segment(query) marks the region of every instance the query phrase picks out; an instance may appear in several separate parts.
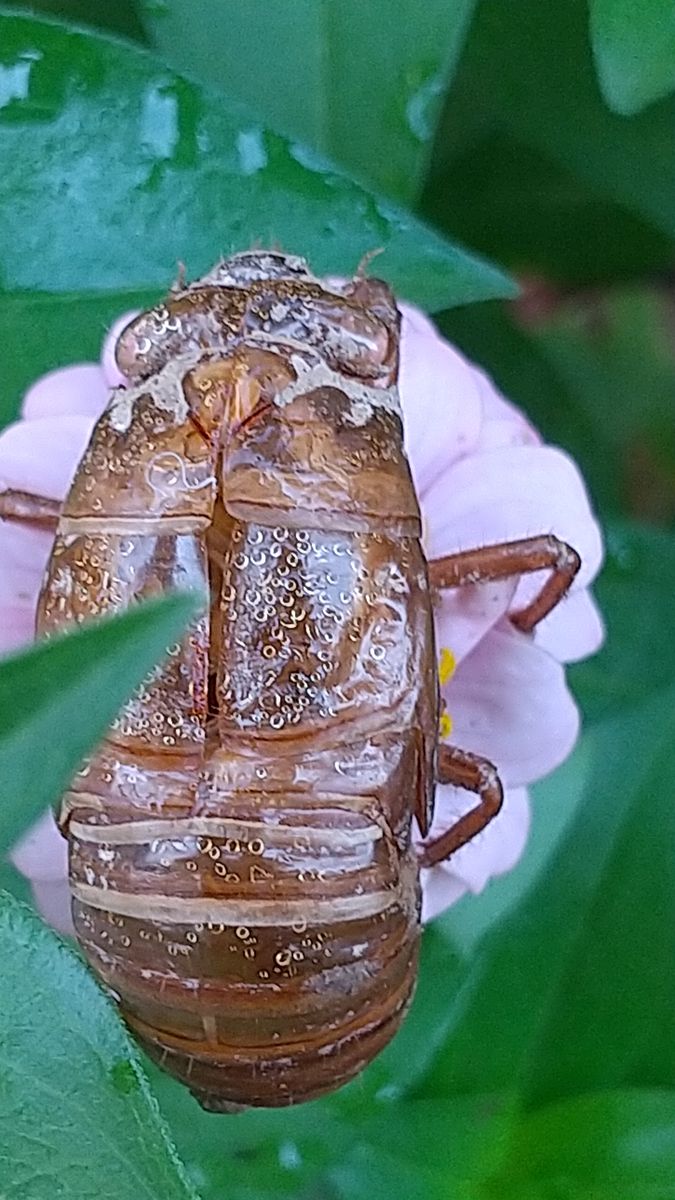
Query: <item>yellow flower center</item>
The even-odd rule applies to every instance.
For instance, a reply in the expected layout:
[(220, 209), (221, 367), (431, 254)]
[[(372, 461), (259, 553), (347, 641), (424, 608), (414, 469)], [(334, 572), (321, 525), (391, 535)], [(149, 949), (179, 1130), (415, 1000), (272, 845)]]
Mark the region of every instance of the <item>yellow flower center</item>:
[[(448, 683), (455, 671), (456, 667), (456, 660), (454, 655), (448, 647), (442, 647), (440, 651), (438, 667), (438, 674), (441, 687)], [(444, 739), (450, 736), (453, 726), (452, 718), (444, 706), (439, 717), (439, 738)]]
[(447, 711), (443, 710), (440, 715), (439, 720), (439, 737), (442, 739), (449, 737), (452, 731), (453, 725), (452, 719)]
[(446, 647), (442, 647), (440, 652), (438, 670), (439, 678), (441, 686), (444, 686), (452, 677), (456, 669), (456, 662), (455, 657), (451, 650)]

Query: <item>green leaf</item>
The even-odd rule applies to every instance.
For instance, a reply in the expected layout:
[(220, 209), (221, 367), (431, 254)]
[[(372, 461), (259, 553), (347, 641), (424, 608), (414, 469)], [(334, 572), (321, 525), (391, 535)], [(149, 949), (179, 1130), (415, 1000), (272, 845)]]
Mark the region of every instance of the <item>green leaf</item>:
[(607, 527), (607, 554), (604, 568), (594, 589), (607, 625), (607, 640), (599, 654), (570, 668), (570, 681), (587, 717), (594, 720), (626, 709), (666, 690), (675, 678), (675, 642), (667, 633), (672, 623), (673, 596), (675, 592), (675, 537), (661, 531), (619, 522)]
[(409, 202), (417, 195), (446, 87), (454, 70), (475, 5), (475, 0), (426, 0), (393, 0), (375, 5), (356, 0), (279, 0), (273, 5), (264, 0), (169, 0), (159, 8), (154, 0), (147, 5), (146, 26), (171, 65), (183, 69), (241, 99), (274, 128), (296, 137), (340, 162), (362, 180), (396, 198)]
[(591, 1094), (558, 1103), (524, 1116), (517, 1130), (505, 1165), (493, 1182), (491, 1193), (506, 1200), (517, 1200), (521, 1197), (563, 1197), (567, 1200), (639, 1200), (671, 1200), (675, 1176), (675, 1092), (666, 1090), (634, 1090)]
[(623, 279), (644, 278), (648, 273), (661, 271), (675, 261), (675, 249), (670, 238), (647, 220), (617, 203), (601, 184), (581, 177), (579, 173), (560, 163), (547, 148), (530, 147), (500, 126), (481, 135), (463, 151), (459, 151), (441, 172), (436, 164), (423, 195), (423, 211), (432, 221), (514, 271), (543, 276), (548, 280), (590, 286)]
[(157, 301), (157, 290), (128, 291), (111, 289), (103, 292), (89, 291), (54, 293), (30, 292), (0, 292), (0, 342), (14, 351), (6, 358), (0, 402), (0, 428), (14, 418), (20, 397), (35, 379), (47, 371), (81, 361), (98, 361), (106, 332), (118, 316), (129, 310), (148, 307)]
[(76, 24), (86, 24), (145, 42), (143, 27), (138, 14), (136, 0), (117, 0), (113, 3), (101, 4), (100, 0), (15, 0), (13, 7), (28, 10), (31, 14), (50, 16)]
[(7, 849), (44, 808), (59, 799), (87, 752), (97, 743), (127, 697), (182, 632), (196, 605), (193, 597), (182, 595), (146, 603), (121, 616), (93, 622), (78, 631), (38, 643), (21, 653), (0, 660), (0, 778), (2, 782), (2, 804), (0, 808), (0, 849)]
[(51, 1200), (62, 1196), (72, 1200), (91, 1200), (92, 1196), (121, 1200), (195, 1200), (160, 1117), (135, 1051), (116, 1013), (80, 960), (23, 906), (5, 894), (0, 895), (0, 956), (3, 965), (0, 977), (0, 1137), (3, 1168), (1, 1185), (3, 1200)]
[(402, 1197), (430, 1194), (447, 1200), (448, 1195), (474, 1196), (473, 1185), (493, 1174), (502, 1165), (514, 1116), (490, 1097), (458, 1097), (444, 1102), (406, 1101), (366, 1098), (348, 1114), (339, 1109), (338, 1096), (286, 1110), (252, 1110), (240, 1115), (236, 1121), (215, 1122), (202, 1112), (187, 1091), (154, 1071), (150, 1076), (161, 1108), (175, 1134), (179, 1152), (199, 1188), (203, 1200), (245, 1200), (284, 1196), (379, 1196)]
[(550, 865), (510, 915), (484, 937), (456, 1000), (445, 1046), (414, 1094), (421, 1098), (469, 1092), (522, 1091), (529, 1103), (545, 1103), (581, 1091), (612, 1087), (669, 1085), (675, 1071), (675, 1055), (670, 1029), (675, 993), (672, 930), (675, 919), (675, 812), (672, 805), (675, 771), (672, 749), (675, 730), (675, 687), (637, 708), (587, 731), (583, 749), (567, 767), (569, 783), (582, 791), (575, 816)]
[[(628, 120), (609, 112), (599, 93), (588, 35), (587, 0), (510, 0), (507, 9), (501, 0), (483, 0), (477, 11), (440, 123), (426, 196), (424, 209), (452, 233), (458, 205), (453, 200), (458, 187), (464, 212), (460, 233), (481, 250), (501, 240), (512, 246), (514, 234), (508, 229), (514, 207), (514, 192), (520, 184), (525, 217), (538, 185), (517, 162), (518, 147), (534, 153), (579, 184), (579, 195), (596, 196), (596, 236), (601, 247), (610, 238), (616, 248), (618, 234), (604, 232), (611, 205), (672, 240), (675, 235), (675, 138), (675, 99), (671, 96)], [(503, 139), (516, 148), (515, 175), (508, 176), (508, 157), (499, 150), (495, 185), (507, 189), (503, 205), (488, 170), (490, 150)], [(521, 270), (532, 257), (525, 224), (521, 221)], [(596, 248), (591, 238), (590, 214), (585, 214), (588, 257), (595, 263)], [(558, 243), (560, 267), (556, 274), (562, 277), (567, 251)], [(664, 245), (663, 268), (672, 265), (673, 253)], [(568, 277), (574, 281), (578, 253), (573, 252)], [(621, 263), (621, 274), (635, 257), (631, 249)], [(551, 234), (552, 248), (556, 245), (554, 209)], [(443, 216), (443, 197), (448, 197), (448, 216)], [(581, 277), (592, 276), (593, 265)]]
[(675, 9), (671, 0), (590, 0), (591, 34), (599, 80), (607, 103), (618, 113), (629, 116), (675, 89)]
[(326, 1194), (320, 1183), (326, 1172), (344, 1160), (354, 1138), (353, 1129), (334, 1110), (331, 1101), (318, 1101), (286, 1109), (251, 1109), (232, 1118), (215, 1118), (203, 1111), (186, 1089), (148, 1063), (153, 1091), (175, 1139), (179, 1154), (199, 1190), (201, 1200), (264, 1200), (276, 1196), (295, 1197)]
[(259, 240), (305, 255), (319, 273), (352, 273), (366, 250), (383, 247), (379, 268), (401, 294), (431, 308), (513, 293), (513, 285), (496, 269), (450, 243), (402, 209), (364, 190), (312, 151), (265, 128), (261, 119), (212, 91), (193, 85), (141, 50), (107, 38), (0, 11), (0, 159), (0, 320), (12, 337), (13, 379), (24, 381), (45, 366), (45, 348), (33, 358), (42, 320), (47, 324), (49, 343), (73, 343), (77, 332), (83, 349), (93, 347), (121, 293), (156, 297), (167, 290), (180, 259), (193, 277), (207, 269), (222, 252), (244, 248)]
[[(526, 1100), (538, 1104), (583, 1091), (626, 1086), (670, 1086), (675, 1075), (675, 1044), (671, 1035), (672, 1012), (675, 1006), (675, 962), (672, 952), (672, 931), (675, 924), (675, 811), (672, 801), (675, 785), (675, 687), (642, 706), (637, 716), (611, 722), (599, 744), (595, 768), (588, 785), (585, 803), (591, 810), (586, 821), (583, 810), (558, 866), (572, 871), (585, 835), (604, 842), (600, 867), (592, 892), (569, 896), (576, 914), (584, 908), (583, 926), (577, 926), (567, 954), (556, 963), (560, 984), (549, 996), (547, 1017), (531, 1050), (525, 1078)], [(612, 809), (618, 809), (623, 818), (616, 822)], [(591, 797), (590, 788), (597, 790), (598, 800)]]
[(343, 1161), (330, 1175), (330, 1182), (339, 1200), (362, 1200), (367, 1197), (371, 1200), (449, 1200), (480, 1200), (474, 1191), (455, 1187), (449, 1193), (449, 1182), (444, 1171), (431, 1159), (422, 1164), (408, 1162), (403, 1156), (392, 1154), (370, 1145), (359, 1143), (350, 1152)]
[(513, 1118), (511, 1110), (495, 1102), (494, 1098), (477, 1095), (442, 1101), (416, 1100), (377, 1106), (362, 1115), (354, 1127), (354, 1137), (348, 1153), (328, 1175), (337, 1184), (339, 1195), (346, 1197), (400, 1197), (405, 1200), (411, 1195), (438, 1195), (440, 1199), (482, 1196), (481, 1185), (500, 1167), (507, 1148)]

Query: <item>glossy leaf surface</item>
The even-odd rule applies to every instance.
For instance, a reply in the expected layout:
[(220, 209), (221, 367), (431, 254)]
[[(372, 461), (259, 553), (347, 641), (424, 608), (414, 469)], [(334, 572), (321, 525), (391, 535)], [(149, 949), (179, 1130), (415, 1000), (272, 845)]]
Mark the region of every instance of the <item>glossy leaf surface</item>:
[[(502, 246), (513, 269), (526, 269), (536, 255), (547, 270), (555, 258), (554, 275), (576, 283), (639, 273), (644, 262), (655, 258), (660, 244), (663, 268), (673, 263), (672, 242), (675, 235), (675, 140), (672, 135), (675, 118), (675, 98), (669, 96), (629, 119), (610, 112), (599, 91), (588, 31), (587, 0), (514, 0), (506, 6), (499, 0), (484, 0), (479, 6), (439, 126), (432, 166), (425, 193), (424, 210), (448, 230), (456, 230), (485, 253), (489, 246)], [(534, 210), (545, 213), (531, 228), (527, 217)], [(561, 232), (560, 212), (570, 214)]]
[(38, 643), (25, 651), (0, 660), (0, 776), (4, 784), (0, 812), (0, 849), (7, 850), (19, 835), (51, 803), (57, 802), (87, 752), (96, 744), (126, 698), (181, 633), (196, 605), (190, 596), (176, 596), (141, 606), (123, 616), (97, 621), (76, 632)]
[(197, 1200), (172, 1146), (139, 1063), (137, 1053), (111, 1005), (73, 951), (62, 944), (33, 914), (5, 893), (0, 893), (0, 1092), (1, 1183), (4, 1200), (91, 1200), (93, 1196), (118, 1200)]
[(590, 0), (592, 40), (599, 79), (607, 103), (618, 113), (628, 115), (638, 111), (648, 104), (668, 94), (675, 86), (675, 9), (670, 0)]
[(396, 198), (412, 201), (420, 187), (445, 90), (457, 63), (476, 0), (427, 0), (387, 0), (375, 5), (358, 0), (287, 0), (271, 5), (265, 0), (170, 0), (159, 7), (153, 0), (142, 8), (152, 40), (172, 64), (242, 100), (274, 127), (321, 150), (371, 185)]
[(675, 1094), (669, 1090), (637, 1089), (589, 1094), (547, 1107), (522, 1118), (494, 1192), (510, 1200), (563, 1195), (568, 1200), (666, 1200), (671, 1195), (675, 1169)]
[(316, 153), (267, 129), (261, 119), (215, 93), (187, 82), (156, 59), (130, 45), (5, 12), (0, 15), (0, 317), (13, 346), (13, 380), (24, 382), (64, 357), (48, 363), (44, 352), (36, 354), (42, 310), (50, 345), (74, 343), (73, 322), (78, 321), (80, 357), (91, 349), (123, 294), (160, 296), (175, 277), (179, 259), (193, 278), (210, 267), (220, 254), (261, 242), (306, 255), (317, 272), (352, 273), (365, 252), (382, 247), (381, 269), (401, 294), (432, 308), (511, 292), (514, 288), (499, 271), (443, 239), (408, 212), (364, 190)]

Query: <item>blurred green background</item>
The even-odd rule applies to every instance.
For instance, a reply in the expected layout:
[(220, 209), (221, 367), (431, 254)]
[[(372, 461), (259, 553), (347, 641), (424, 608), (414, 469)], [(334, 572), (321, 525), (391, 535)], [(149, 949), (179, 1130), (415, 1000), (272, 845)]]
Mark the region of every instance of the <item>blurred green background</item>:
[[(67, 989), (91, 987), (83, 974), (73, 980), (51, 941), (26, 919), (4, 920), (5, 953), (25, 955), (26, 969), (11, 980), (12, 999), (26, 989), (24, 1105), (39, 1126), (40, 1153), (22, 1128), (0, 1048), (0, 1129), (7, 1132), (10, 1168), (0, 1168), (0, 1192), (12, 1200), (188, 1196), (195, 1187), (202, 1200), (417, 1200), (674, 1200), (675, 1190), (675, 642), (673, 635), (675, 548), (675, 5), (669, 0), (181, 0), (48, 0), (0, 12), (0, 319), (3, 349), (2, 418), (11, 419), (25, 384), (48, 367), (96, 355), (102, 332), (119, 311), (163, 292), (180, 257), (194, 275), (220, 253), (261, 237), (307, 255), (318, 270), (351, 271), (364, 250), (384, 245), (383, 270), (403, 295), (432, 310), (445, 334), (491, 373), (502, 389), (580, 462), (606, 529), (608, 557), (596, 590), (609, 630), (604, 651), (569, 672), (586, 721), (573, 759), (535, 790), (532, 840), (521, 866), (477, 898), (466, 898), (425, 932), (419, 996), (403, 1032), (362, 1079), (328, 1100), (289, 1111), (207, 1117), (183, 1090), (153, 1071), (150, 1080), (188, 1176), (182, 1177), (136, 1075), (97, 1073), (88, 1096), (59, 1098), (60, 1044), (99, 1049), (110, 1014), (71, 1014)], [(21, 895), (20, 880), (5, 866), (3, 885)], [(79, 1133), (62, 1137), (54, 1109)], [(111, 1172), (121, 1154), (130, 1171)]]

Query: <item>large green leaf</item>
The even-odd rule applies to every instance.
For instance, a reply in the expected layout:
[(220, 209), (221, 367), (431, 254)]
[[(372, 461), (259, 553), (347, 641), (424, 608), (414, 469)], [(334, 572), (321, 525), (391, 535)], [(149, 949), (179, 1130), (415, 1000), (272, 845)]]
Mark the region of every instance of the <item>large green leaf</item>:
[(348, 1152), (327, 1177), (337, 1185), (338, 1194), (346, 1200), (358, 1200), (367, 1195), (372, 1200), (408, 1200), (410, 1196), (436, 1197), (440, 1200), (477, 1200), (484, 1195), (483, 1185), (501, 1166), (513, 1120), (511, 1108), (500, 1107), (493, 1098), (477, 1095), (442, 1101), (404, 1101), (363, 1113), (353, 1132), (353, 1139)]
[(445, 1045), (416, 1093), (420, 1097), (509, 1090), (523, 1092), (530, 1103), (548, 1101), (580, 1091), (622, 1086), (671, 1084), (675, 1067), (671, 1017), (675, 996), (672, 931), (675, 920), (675, 811), (672, 804), (675, 770), (672, 748), (675, 731), (675, 687), (636, 709), (595, 726), (587, 734), (576, 785), (582, 792), (575, 816), (550, 865), (510, 915), (484, 937), (458, 995)]
[(201, 1200), (271, 1200), (273, 1196), (297, 1197), (326, 1195), (327, 1189), (319, 1185), (326, 1173), (344, 1160), (354, 1137), (352, 1128), (328, 1101), (313, 1102), (286, 1109), (251, 1109), (234, 1117), (216, 1118), (204, 1112), (185, 1088), (150, 1065), (151, 1085), (177, 1145), (178, 1153), (199, 1190)]
[(591, 28), (593, 46), (599, 79), (607, 103), (618, 113), (627, 115), (637, 112), (646, 105), (666, 95), (675, 88), (675, 9), (671, 0), (590, 0)]
[(641, 702), (667, 688), (675, 678), (675, 640), (668, 634), (672, 624), (673, 596), (675, 592), (675, 537), (661, 531), (617, 522), (607, 528), (607, 559), (595, 590), (607, 623), (607, 640), (599, 655), (571, 668), (571, 682), (589, 720), (611, 714)]
[(479, 1096), (442, 1101), (369, 1101), (349, 1115), (338, 1113), (335, 1102), (326, 1101), (280, 1111), (252, 1111), (242, 1114), (236, 1122), (216, 1122), (202, 1114), (193, 1099), (181, 1088), (153, 1073), (151, 1081), (177, 1140), (179, 1151), (204, 1200), (251, 1200), (264, 1200), (275, 1195), (290, 1196), (388, 1196), (395, 1200), (409, 1200), (410, 1195), (448, 1197), (477, 1195), (472, 1189), (498, 1169), (505, 1153), (513, 1117), (510, 1110), (500, 1110), (492, 1099)]
[(671, 1090), (635, 1090), (587, 1094), (546, 1107), (524, 1117), (517, 1129), (506, 1163), (494, 1181), (490, 1194), (503, 1200), (541, 1200), (546, 1197), (576, 1200), (671, 1200), (675, 1183), (675, 1093)]
[(103, 619), (78, 631), (38, 643), (27, 650), (0, 661), (0, 774), (2, 794), (0, 809), (0, 850), (6, 849), (41, 811), (59, 798), (87, 752), (100, 738), (127, 697), (182, 631), (196, 604), (191, 596), (176, 596), (141, 605), (123, 616)]
[(195, 1200), (157, 1110), (134, 1049), (117, 1016), (79, 959), (26, 909), (7, 894), (0, 894), (0, 1141), (0, 1189), (4, 1200), (93, 1200)]
[[(562, 182), (570, 175), (585, 206), (594, 196), (595, 216), (584, 211), (580, 232), (589, 231), (585, 241), (590, 266), (581, 269), (581, 278), (598, 277), (592, 219), (600, 247), (612, 243), (622, 275), (636, 258), (631, 248), (622, 256), (618, 236), (605, 228), (614, 207), (624, 211), (619, 228), (636, 230), (636, 218), (672, 240), (675, 235), (675, 137), (675, 98), (669, 97), (629, 120), (609, 112), (599, 93), (588, 35), (587, 0), (509, 0), (483, 0), (478, 8), (439, 127), (425, 208), (453, 232), (459, 202), (462, 206), (461, 233), (482, 250), (498, 241), (513, 248), (514, 193), (520, 184), (524, 219), (518, 218), (522, 268), (531, 260), (532, 246), (526, 222), (527, 210), (535, 203), (540, 181), (525, 172), (520, 147), (560, 169)], [(568, 250), (556, 236), (556, 191), (552, 191), (551, 246), (557, 245), (559, 265), (555, 275), (564, 276)], [(579, 276), (579, 251), (573, 247), (567, 277), (576, 281)], [(497, 149), (495, 179), (488, 170), (491, 150)], [(513, 171), (509, 174), (508, 147), (515, 147)], [(663, 266), (672, 264), (673, 254), (664, 247)], [(443, 199), (448, 196), (447, 214), (443, 216)], [(567, 236), (576, 236), (568, 222)], [(502, 205), (500, 189), (506, 189)], [(533, 232), (541, 240), (539, 226)]]
[(89, 25), (142, 41), (145, 40), (144, 30), (138, 14), (136, 0), (114, 0), (114, 3), (102, 3), (98, 0), (15, 0), (13, 7), (27, 10), (34, 14), (44, 14), (73, 23)]
[(424, 214), (459, 239), (464, 239), (516, 272), (545, 276), (546, 280), (592, 285), (623, 279), (642, 278), (648, 273), (656, 272), (675, 262), (675, 248), (670, 238), (650, 222), (614, 200), (603, 181), (590, 180), (557, 160), (555, 149), (532, 147), (500, 125), (484, 131), (464, 150), (460, 150), (440, 171), (438, 158), (423, 197)]
[(189, 83), (140, 49), (110, 39), (7, 13), (0, 18), (0, 318), (7, 323), (14, 364), (11, 380), (24, 381), (47, 366), (45, 349), (34, 354), (44, 320), (50, 345), (75, 342), (74, 324), (82, 354), (91, 353), (112, 310), (130, 294), (160, 295), (175, 276), (177, 260), (185, 262), (192, 277), (209, 267), (221, 252), (245, 248), (260, 239), (308, 256), (317, 272), (351, 273), (366, 250), (384, 248), (379, 268), (401, 294), (432, 308), (512, 292), (512, 286), (499, 271), (449, 243), (404, 210), (362, 189), (316, 153), (267, 129), (261, 119), (215, 93)]
[[(611, 722), (599, 740), (597, 756), (579, 819), (560, 855), (556, 870), (573, 872), (586, 836), (600, 844), (601, 861), (592, 889), (568, 897), (574, 935), (566, 954), (555, 956), (559, 985), (548, 994), (546, 1018), (530, 1048), (524, 1080), (526, 1101), (532, 1105), (587, 1091), (626, 1086), (671, 1086), (675, 1075), (675, 1042), (672, 1036), (672, 1014), (675, 1007), (675, 961), (672, 950), (675, 921), (675, 807), (672, 802), (675, 791), (675, 687), (642, 707), (638, 716)], [(573, 926), (583, 911), (583, 926)], [(561, 925), (566, 911), (558, 911)]]
[(277, 128), (308, 143), (343, 164), (359, 178), (397, 198), (410, 201), (417, 194), (446, 86), (454, 70), (476, 0), (426, 0), (389, 0), (376, 4), (355, 0), (279, 0), (246, 0), (170, 0), (160, 7), (152, 0), (146, 5), (148, 29), (170, 63), (246, 102), (259, 116)]
[(21, 394), (42, 374), (55, 368), (87, 360), (98, 361), (105, 332), (117, 317), (128, 310), (146, 307), (155, 302), (158, 294), (157, 290), (129, 291), (125, 289), (98, 291), (93, 289), (58, 293), (21, 291), (0, 293), (0, 342), (12, 350), (5, 361), (2, 389), (0, 393), (0, 428), (14, 418)]

